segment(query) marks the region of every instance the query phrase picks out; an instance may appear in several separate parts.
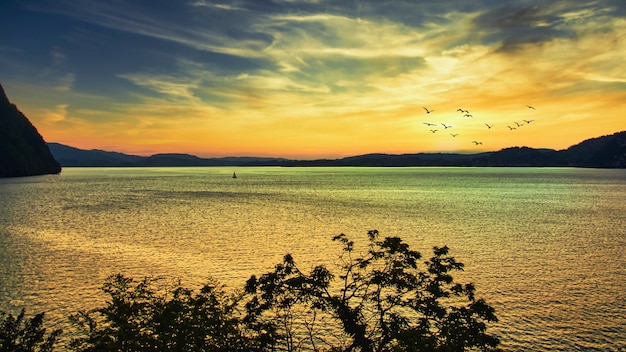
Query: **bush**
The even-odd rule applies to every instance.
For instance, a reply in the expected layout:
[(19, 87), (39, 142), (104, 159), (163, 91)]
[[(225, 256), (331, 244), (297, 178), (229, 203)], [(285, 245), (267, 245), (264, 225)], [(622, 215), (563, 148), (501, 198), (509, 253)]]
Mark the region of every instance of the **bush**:
[(11, 314), (0, 311), (0, 352), (48, 352), (52, 351), (59, 335), (61, 334), (61, 330), (54, 330), (47, 335), (46, 330), (43, 326), (44, 313), (38, 314), (30, 318), (25, 318), (25, 311), (23, 308), (19, 315), (15, 317)]
[(183, 287), (178, 283), (171, 287), (158, 284), (156, 279), (146, 278), (138, 282), (119, 274), (107, 278), (102, 290), (109, 295), (110, 299), (104, 307), (88, 312), (81, 311), (71, 317), (72, 324), (78, 328), (79, 337), (72, 339), (71, 348), (75, 351), (246, 351), (262, 350), (264, 346), (256, 342), (261, 340), (258, 333), (245, 330), (237, 313), (237, 308), (240, 298), (226, 294), (221, 287), (211, 281), (203, 286), (197, 293)]

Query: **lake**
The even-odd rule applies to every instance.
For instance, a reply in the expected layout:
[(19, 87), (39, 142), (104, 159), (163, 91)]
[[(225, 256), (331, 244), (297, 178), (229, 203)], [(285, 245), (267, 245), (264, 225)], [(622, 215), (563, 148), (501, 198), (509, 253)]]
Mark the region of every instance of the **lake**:
[(30, 313), (45, 311), (52, 324), (63, 326), (69, 313), (103, 304), (100, 288), (107, 275), (120, 273), (137, 278), (149, 275), (181, 279), (189, 288), (213, 276), (228, 287), (239, 289), (250, 275), (266, 273), (288, 252), (306, 269), (321, 263), (334, 263), (341, 249), (330, 238), (343, 232), (357, 242), (366, 243), (368, 230), (378, 229), (382, 236), (399, 236), (428, 258), (433, 246), (448, 245), (456, 259), (466, 264), (461, 280), (475, 283), (478, 295), (494, 306), (500, 320), (491, 330), (501, 337), (503, 349), (513, 351), (575, 350), (622, 351), (626, 349), (626, 170), (559, 168), (357, 168), (205, 167), (199, 168), (64, 168), (63, 174), (0, 180), (0, 310), (15, 312), (25, 306)]

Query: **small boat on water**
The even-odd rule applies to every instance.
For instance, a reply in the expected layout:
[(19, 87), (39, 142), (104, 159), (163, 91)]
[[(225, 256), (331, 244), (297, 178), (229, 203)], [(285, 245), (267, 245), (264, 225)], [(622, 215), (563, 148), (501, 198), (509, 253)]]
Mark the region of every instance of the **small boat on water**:
[(235, 172), (233, 172), (232, 178), (237, 178), (237, 176)]

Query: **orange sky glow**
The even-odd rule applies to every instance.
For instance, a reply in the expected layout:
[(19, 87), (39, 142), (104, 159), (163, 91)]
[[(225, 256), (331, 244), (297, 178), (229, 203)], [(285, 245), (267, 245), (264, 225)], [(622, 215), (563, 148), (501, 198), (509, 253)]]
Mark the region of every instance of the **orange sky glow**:
[[(623, 68), (623, 55), (626, 51), (626, 22), (620, 3), (573, 1), (566, 6), (558, 2), (519, 2), (518, 7), (484, 0), (460, 9), (446, 8), (446, 2), (429, 6), (408, 2), (382, 15), (374, 2), (362, 1), (358, 7), (322, 6), (310, 1), (298, 8), (284, 0), (281, 8), (256, 8), (244, 0), (238, 6), (206, 1), (179, 2), (175, 9), (144, 8), (129, 0), (123, 8), (89, 0), (71, 7), (52, 2), (22, 2), (8, 12), (20, 13), (20, 21), (3, 21), (0, 47), (0, 79), (10, 100), (29, 118), (46, 140), (84, 149), (100, 149), (139, 155), (174, 152), (209, 157), (234, 156), (267, 156), (303, 159), (334, 158), (368, 153), (471, 152), (492, 151), (515, 146), (563, 149), (584, 140), (626, 130), (626, 72)], [(36, 21), (44, 34), (22, 34), (18, 41), (10, 33), (22, 33), (29, 20)], [(409, 21), (405, 13), (431, 13)], [(225, 19), (209, 25), (206, 20), (218, 14)]]

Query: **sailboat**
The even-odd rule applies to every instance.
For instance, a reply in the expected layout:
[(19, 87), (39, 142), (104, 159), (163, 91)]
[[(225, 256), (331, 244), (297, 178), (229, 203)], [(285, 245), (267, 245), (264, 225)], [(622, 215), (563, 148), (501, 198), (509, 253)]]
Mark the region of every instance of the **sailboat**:
[(233, 172), (232, 178), (237, 178), (237, 176), (235, 172)]

